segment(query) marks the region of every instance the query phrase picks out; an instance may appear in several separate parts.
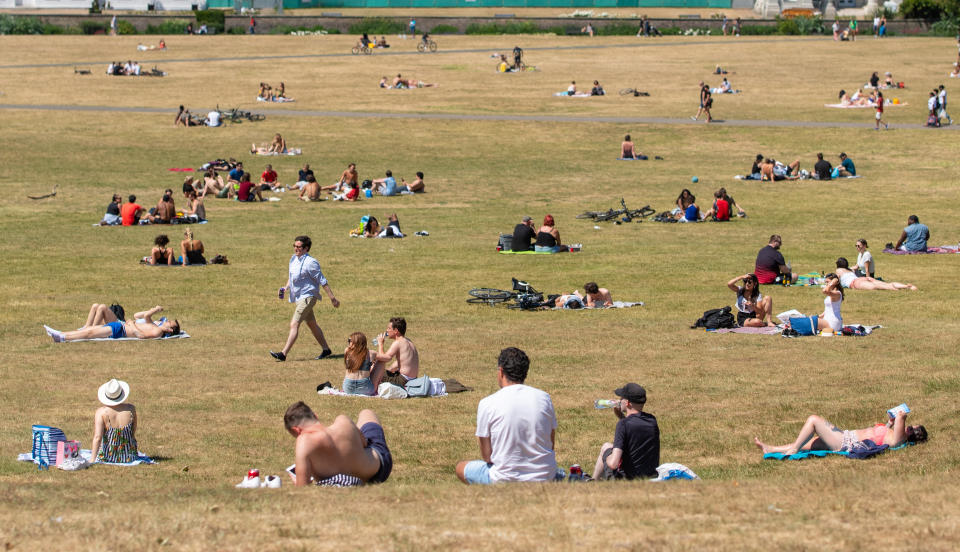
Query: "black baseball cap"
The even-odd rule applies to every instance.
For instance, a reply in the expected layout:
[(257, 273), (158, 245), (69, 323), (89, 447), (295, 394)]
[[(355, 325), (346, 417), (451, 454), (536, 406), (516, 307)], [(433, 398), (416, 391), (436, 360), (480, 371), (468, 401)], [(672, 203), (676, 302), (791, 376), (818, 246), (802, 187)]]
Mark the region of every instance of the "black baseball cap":
[(638, 384), (634, 383), (628, 383), (622, 387), (614, 391), (616, 395), (629, 401), (636, 404), (644, 404), (646, 400), (646, 392), (644, 388)]

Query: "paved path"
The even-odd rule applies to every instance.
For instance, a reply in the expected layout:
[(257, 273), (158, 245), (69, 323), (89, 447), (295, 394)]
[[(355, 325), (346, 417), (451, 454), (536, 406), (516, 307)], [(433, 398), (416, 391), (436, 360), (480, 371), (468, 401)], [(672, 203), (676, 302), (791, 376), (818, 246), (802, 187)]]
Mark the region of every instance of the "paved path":
[[(524, 48), (524, 52), (537, 51), (580, 50), (616, 48), (650, 48), (680, 46), (734, 45), (738, 43), (732, 40), (691, 41), (673, 42), (657, 41), (653, 41), (634, 44), (602, 44), (534, 47)], [(357, 57), (349, 52), (341, 53), (271, 55), (168, 59), (151, 59), (148, 63), (162, 64), (233, 61), (251, 61), (293, 59), (308, 59), (350, 57)], [(427, 56), (473, 53), (490, 53), (494, 48), (442, 50), (428, 54), (421, 54), (414, 49), (406, 50), (378, 51), (371, 56), (400, 56), (404, 55)], [(101, 65), (105, 67), (110, 64), (112, 60), (100, 60), (96, 61), (75, 61), (66, 63), (0, 65), (0, 69), (71, 67), (85, 65)], [(740, 44), (751, 44), (776, 43), (806, 40), (810, 38), (782, 38), (751, 40)]]
[[(600, 123), (668, 125), (706, 125), (702, 121), (696, 122), (688, 118), (624, 117), (608, 117), (490, 114), (355, 112), (304, 110), (279, 110), (275, 111), (259, 111), (270, 117), (358, 118), (433, 120), (502, 121), (565, 123)], [(865, 117), (864, 122), (828, 122), (812, 121), (756, 120), (749, 119), (737, 120), (716, 120), (711, 125), (745, 127), (837, 128), (873, 129), (872, 117)], [(175, 113), (176, 109), (149, 107), (89, 106), (71, 105), (30, 105), (0, 104), (0, 110), (28, 110), (96, 112), (149, 113)], [(923, 124), (898, 124), (892, 129), (920, 129), (925, 128)], [(949, 125), (940, 130), (960, 130), (960, 125)], [(198, 114), (207, 111), (201, 109), (193, 111)]]

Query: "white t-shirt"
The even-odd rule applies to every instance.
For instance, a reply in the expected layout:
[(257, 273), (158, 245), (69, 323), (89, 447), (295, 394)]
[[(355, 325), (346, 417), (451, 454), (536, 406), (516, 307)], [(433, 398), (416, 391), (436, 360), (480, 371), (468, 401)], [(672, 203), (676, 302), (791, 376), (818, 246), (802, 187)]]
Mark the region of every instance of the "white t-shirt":
[(207, 122), (207, 126), (214, 127), (220, 126), (220, 113), (217, 111), (212, 111), (208, 113)]
[(868, 250), (863, 252), (859, 253), (858, 252), (857, 263), (858, 268), (869, 276), (872, 274), (867, 273), (867, 269), (866, 264), (869, 262), (871, 265), (870, 269), (875, 270), (875, 266), (873, 263), (873, 259), (871, 254)]
[(551, 481), (555, 476), (557, 466), (550, 435), (557, 427), (557, 421), (550, 395), (543, 391), (523, 384), (514, 384), (505, 387), (481, 400), (478, 406), (476, 437), (490, 437), (492, 451), (491, 460), (493, 464), (489, 472), (491, 482), (508, 481)]
[[(742, 294), (738, 294), (736, 303), (736, 307), (739, 312), (746, 313), (752, 313), (756, 312), (755, 308), (746, 306), (747, 301), (746, 297)], [(762, 294), (758, 293), (755, 303), (759, 303), (763, 298)]]

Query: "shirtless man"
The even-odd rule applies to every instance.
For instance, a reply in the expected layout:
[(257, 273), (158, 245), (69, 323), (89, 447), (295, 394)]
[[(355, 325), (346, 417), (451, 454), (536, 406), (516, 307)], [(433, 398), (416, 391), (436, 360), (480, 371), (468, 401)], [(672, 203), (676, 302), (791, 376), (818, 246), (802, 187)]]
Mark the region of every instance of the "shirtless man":
[(761, 181), (771, 181), (794, 180), (799, 179), (799, 159), (788, 165), (783, 164), (771, 159), (767, 159), (760, 165), (761, 173)]
[(341, 191), (345, 185), (349, 185), (350, 187), (355, 189), (358, 188), (358, 174), (355, 163), (350, 163), (347, 168), (343, 172), (339, 180), (335, 184), (322, 187), (321, 190), (331, 193), (334, 191)]
[(296, 438), (294, 484), (300, 488), (309, 484), (346, 486), (361, 485), (365, 482), (380, 483), (386, 481), (392, 470), (392, 457), (385, 440), (383, 429), (373, 411), (366, 409), (359, 412), (356, 425), (346, 415), (338, 415), (330, 426), (323, 426), (308, 405), (301, 401), (290, 406), (284, 416), (285, 427), (290, 434)]
[(309, 202), (310, 201), (320, 201), (320, 187), (313, 174), (311, 174), (306, 176), (306, 182), (301, 191), (298, 197), (298, 199)]
[[(406, 323), (405, 319), (401, 317), (394, 317), (389, 320), (386, 332), (378, 335), (378, 351), (376, 355), (376, 364), (371, 374), (374, 389), (378, 389), (381, 382), (392, 383), (404, 388), (407, 382), (418, 377), (419, 369), (419, 355), (417, 349), (409, 339), (405, 337)], [(384, 342), (387, 338), (394, 339), (393, 345), (384, 353)], [(385, 367), (385, 362), (393, 361), (390, 365)]]
[(151, 317), (164, 309), (159, 305), (147, 311), (138, 312), (134, 314), (134, 321), (120, 321), (107, 305), (101, 304), (93, 304), (89, 312), (87, 320), (83, 327), (75, 331), (61, 332), (44, 325), (46, 332), (56, 342), (65, 342), (88, 339), (103, 338), (119, 339), (126, 337), (133, 337), (139, 339), (152, 339), (179, 334), (181, 330), (178, 321), (167, 320), (158, 326)]
[(595, 282), (589, 282), (584, 285), (584, 291), (586, 292), (585, 303), (587, 307), (593, 307), (597, 308), (604, 307), (609, 307), (614, 306), (610, 292), (604, 288), (599, 288)]
[(425, 186), (423, 180), (424, 175), (422, 171), (417, 171), (416, 174), (417, 178), (412, 182), (408, 184), (402, 177), (401, 180), (401, 186), (406, 186), (406, 191), (412, 193), (419, 193), (423, 192)]
[(176, 211), (174, 202), (172, 196), (172, 189), (167, 189), (156, 207), (153, 214), (149, 214), (147, 217), (152, 223), (159, 224), (169, 224), (172, 219), (176, 217)]

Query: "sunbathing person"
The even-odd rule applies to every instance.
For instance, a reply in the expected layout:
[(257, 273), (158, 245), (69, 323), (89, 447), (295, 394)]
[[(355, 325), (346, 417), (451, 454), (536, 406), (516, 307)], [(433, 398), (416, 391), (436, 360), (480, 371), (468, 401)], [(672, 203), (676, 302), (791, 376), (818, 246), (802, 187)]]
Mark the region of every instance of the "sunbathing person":
[(184, 239), (181, 243), (181, 253), (180, 260), (183, 266), (192, 265), (205, 265), (207, 262), (203, 255), (204, 251), (204, 245), (201, 240), (195, 239), (191, 228), (187, 227), (184, 233)]
[(364, 226), (363, 237), (368, 238), (374, 238), (379, 236), (381, 229), (378, 220), (374, 217), (370, 216)]
[(599, 288), (595, 282), (589, 282), (584, 285), (584, 290), (586, 294), (584, 301), (586, 307), (595, 308), (609, 307), (614, 306), (610, 292), (605, 288)]
[(372, 396), (376, 393), (369, 375), (375, 363), (375, 356), (373, 352), (368, 350), (367, 339), (362, 332), (353, 332), (348, 339), (348, 344), (344, 352), (344, 359), (346, 372), (342, 384), (343, 392), (349, 394)]
[(673, 215), (681, 214), (694, 202), (695, 198), (689, 189), (683, 189), (675, 202), (675, 207), (672, 211)]
[[(759, 282), (756, 274), (748, 273), (731, 279), (726, 285), (737, 294), (736, 306), (737, 310), (737, 324), (744, 327), (753, 327), (776, 326), (772, 321), (772, 299), (768, 296), (764, 297), (759, 290)], [(740, 286), (736, 285), (739, 280), (743, 284)]]
[(260, 81), (259, 87), (258, 98), (266, 100), (272, 100), (273, 98), (272, 87), (268, 84)]
[(298, 199), (309, 202), (310, 201), (320, 201), (320, 187), (313, 174), (306, 175), (306, 180), (299, 194)]
[(878, 445), (898, 446), (904, 443), (916, 443), (925, 442), (929, 437), (923, 425), (907, 426), (906, 421), (907, 414), (900, 410), (895, 417), (888, 420), (886, 424), (878, 423), (871, 427), (853, 430), (842, 430), (820, 416), (812, 415), (807, 419), (795, 441), (789, 444), (777, 446), (767, 445), (755, 437), (753, 442), (765, 453), (773, 453), (794, 454), (802, 450), (827, 450), (849, 452), (856, 452), (869, 447), (864, 442), (869, 440)]
[(166, 234), (159, 234), (154, 241), (155, 245), (152, 249), (149, 257), (146, 258), (147, 264), (154, 265), (166, 264), (167, 265), (173, 265), (174, 263), (173, 249), (165, 246), (168, 246), (170, 240)]
[(636, 150), (635, 146), (631, 139), (631, 135), (626, 134), (621, 145), (621, 153), (620, 157), (624, 159), (648, 160), (647, 156)]
[[(424, 175), (422, 171), (418, 171), (415, 173), (417, 177), (412, 183), (407, 184), (403, 178), (401, 178), (401, 189), (401, 193), (423, 193), (425, 185), (423, 181)], [(402, 189), (405, 185), (406, 190)]]
[(274, 101), (294, 101), (293, 98), (288, 98), (285, 94), (285, 84), (282, 80), (274, 96)]
[(191, 222), (198, 222), (206, 220), (205, 209), (202, 197), (198, 196), (196, 190), (190, 190), (187, 194), (187, 206), (183, 213), (184, 217), (183, 218)]
[(339, 415), (328, 427), (321, 424), (312, 410), (302, 401), (289, 406), (284, 416), (284, 423), (288, 432), (296, 438), (295, 455), (295, 485), (300, 487), (315, 483), (321, 485), (328, 479), (334, 479), (335, 484), (361, 485), (365, 482), (380, 483), (386, 481), (392, 470), (392, 457), (386, 443), (384, 432), (379, 420), (371, 410), (361, 410), (355, 425), (346, 415)]
[(824, 301), (824, 312), (818, 317), (818, 330), (831, 330), (834, 332), (840, 332), (843, 326), (841, 310), (841, 304), (845, 296), (837, 273), (830, 273), (825, 276), (826, 282), (822, 288), (822, 292), (825, 296)]
[(788, 165), (779, 162), (769, 158), (764, 160), (764, 163), (760, 165), (761, 173), (761, 181), (771, 181), (794, 180), (799, 179), (799, 159)]
[(383, 76), (378, 84), (379, 88), (385, 88), (389, 89), (393, 87), (387, 83), (387, 77)]
[(223, 179), (212, 167), (205, 172), (203, 179), (203, 185), (200, 193), (200, 197), (203, 197), (209, 193), (216, 195), (222, 190), (224, 189), (225, 184)]
[(157, 224), (170, 224), (172, 220), (176, 215), (175, 205), (172, 196), (172, 190), (167, 189), (155, 208), (147, 215), (147, 219), (152, 223)]
[(606, 94), (603, 88), (597, 80), (594, 80), (590, 95), (593, 96), (602, 96)]
[(118, 339), (126, 337), (141, 339), (150, 339), (178, 335), (181, 331), (178, 321), (167, 320), (158, 325), (152, 320), (152, 316), (164, 310), (159, 305), (149, 310), (135, 313), (133, 321), (120, 321), (107, 305), (101, 304), (94, 304), (91, 308), (86, 322), (83, 327), (75, 331), (61, 332), (44, 325), (45, 332), (56, 342), (67, 342), (79, 340), (103, 338)]
[(346, 185), (347, 185), (353, 188), (359, 188), (358, 172), (357, 172), (355, 163), (350, 163), (341, 175), (338, 181), (332, 185), (321, 187), (321, 190), (331, 193), (335, 191), (339, 191)]
[(858, 277), (863, 276), (875, 277), (875, 263), (871, 254), (868, 250), (868, 245), (866, 240), (862, 238), (855, 243), (855, 247), (858, 252), (857, 260), (857, 264), (851, 268)]
[(836, 260), (836, 273), (838, 276), (842, 287), (847, 288), (863, 290), (894, 290), (907, 289), (916, 291), (918, 289), (915, 285), (896, 282), (886, 282), (867, 276), (858, 276), (854, 271), (850, 269), (846, 258), (841, 257)]
[(436, 87), (440, 85), (433, 83), (428, 83), (421, 80), (411, 78), (405, 81), (406, 88), (415, 88)]
[(138, 445), (136, 440), (137, 414), (134, 405), (126, 402), (129, 397), (129, 384), (114, 378), (99, 387), (97, 395), (102, 405), (94, 414), (94, 430), (91, 449), (94, 463), (100, 462), (125, 463), (135, 461), (138, 456)]
[(397, 89), (406, 88), (407, 86), (407, 81), (403, 78), (399, 72), (393, 80), (391, 84), (391, 88)]

